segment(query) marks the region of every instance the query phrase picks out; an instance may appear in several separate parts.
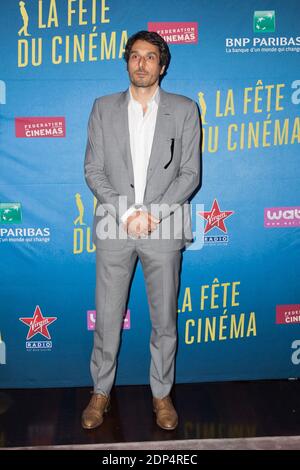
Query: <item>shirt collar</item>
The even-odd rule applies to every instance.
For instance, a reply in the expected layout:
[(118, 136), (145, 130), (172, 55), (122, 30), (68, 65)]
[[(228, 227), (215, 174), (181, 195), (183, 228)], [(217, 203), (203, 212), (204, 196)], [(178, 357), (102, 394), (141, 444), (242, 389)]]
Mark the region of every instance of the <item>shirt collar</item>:
[[(147, 105), (151, 105), (154, 101), (158, 106), (160, 99), (160, 87), (158, 86), (155, 92), (147, 103)], [(129, 102), (132, 103), (136, 103), (140, 104), (138, 101), (133, 98), (131, 90), (131, 87), (129, 87), (129, 98), (130, 96)]]

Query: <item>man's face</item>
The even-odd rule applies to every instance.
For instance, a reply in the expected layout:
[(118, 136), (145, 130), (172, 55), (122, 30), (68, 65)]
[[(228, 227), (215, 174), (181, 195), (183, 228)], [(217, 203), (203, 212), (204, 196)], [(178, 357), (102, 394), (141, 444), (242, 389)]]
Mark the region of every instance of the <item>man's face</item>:
[(161, 67), (159, 63), (160, 59), (159, 51), (158, 47), (144, 40), (137, 40), (133, 45), (130, 54), (127, 66), (130, 80), (134, 86), (146, 88), (158, 83), (160, 75), (164, 73), (165, 66)]

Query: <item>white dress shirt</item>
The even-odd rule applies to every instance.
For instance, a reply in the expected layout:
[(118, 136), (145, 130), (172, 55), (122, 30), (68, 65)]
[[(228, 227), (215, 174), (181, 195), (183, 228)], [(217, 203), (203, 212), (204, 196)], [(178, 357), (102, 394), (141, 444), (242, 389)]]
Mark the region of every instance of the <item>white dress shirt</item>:
[[(160, 96), (159, 91), (159, 87), (157, 87), (156, 91), (147, 104), (147, 109), (145, 114), (144, 114), (142, 105), (133, 98), (130, 87), (129, 89), (130, 97), (128, 105), (128, 118), (132, 161), (134, 177), (135, 203), (137, 205), (143, 205), (146, 182), (147, 171), (151, 152), (155, 128), (159, 101)], [(132, 206), (125, 212), (121, 218), (123, 222), (136, 210), (135, 206)]]

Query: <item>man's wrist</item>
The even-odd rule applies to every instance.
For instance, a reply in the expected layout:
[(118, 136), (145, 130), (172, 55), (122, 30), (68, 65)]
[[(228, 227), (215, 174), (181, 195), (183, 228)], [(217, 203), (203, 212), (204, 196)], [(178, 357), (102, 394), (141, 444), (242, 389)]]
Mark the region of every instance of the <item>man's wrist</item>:
[(122, 220), (123, 224), (126, 224), (127, 219), (135, 212), (143, 211), (147, 211), (147, 207), (142, 204), (133, 204), (121, 217), (121, 222)]
[(132, 206), (128, 209), (126, 211), (121, 217), (121, 222), (122, 220), (123, 224), (126, 224), (127, 219), (133, 214), (136, 210), (134, 206), (134, 205)]

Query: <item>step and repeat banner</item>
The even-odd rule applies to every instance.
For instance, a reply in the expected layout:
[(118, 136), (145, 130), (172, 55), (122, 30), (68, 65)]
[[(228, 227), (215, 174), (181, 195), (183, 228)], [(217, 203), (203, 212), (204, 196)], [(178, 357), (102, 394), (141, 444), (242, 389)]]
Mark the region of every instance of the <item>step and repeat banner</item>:
[[(91, 229), (95, 201), (84, 180), (83, 167), (89, 113), (96, 97), (124, 90), (129, 86), (123, 54), (127, 38), (139, 29), (157, 31), (169, 44), (172, 56), (171, 64), (162, 85), (164, 90), (185, 95), (196, 101), (202, 114), (203, 132), (203, 186), (193, 198), (191, 208), (195, 243), (184, 252), (178, 307), (178, 346), (176, 382), (185, 382), (295, 378), (300, 376), (300, 290), (299, 286), (300, 214), (299, 176), (300, 130), (300, 47), (299, 2), (295, 0), (227, 0), (128, 0), (13, 0), (0, 2), (0, 32), (1, 36), (0, 93), (0, 383), (2, 387), (50, 387), (91, 385), (89, 366), (95, 320), (95, 247), (92, 242)], [(124, 321), (116, 384), (148, 384), (150, 356), (149, 339), (151, 327), (142, 269), (138, 263)]]

